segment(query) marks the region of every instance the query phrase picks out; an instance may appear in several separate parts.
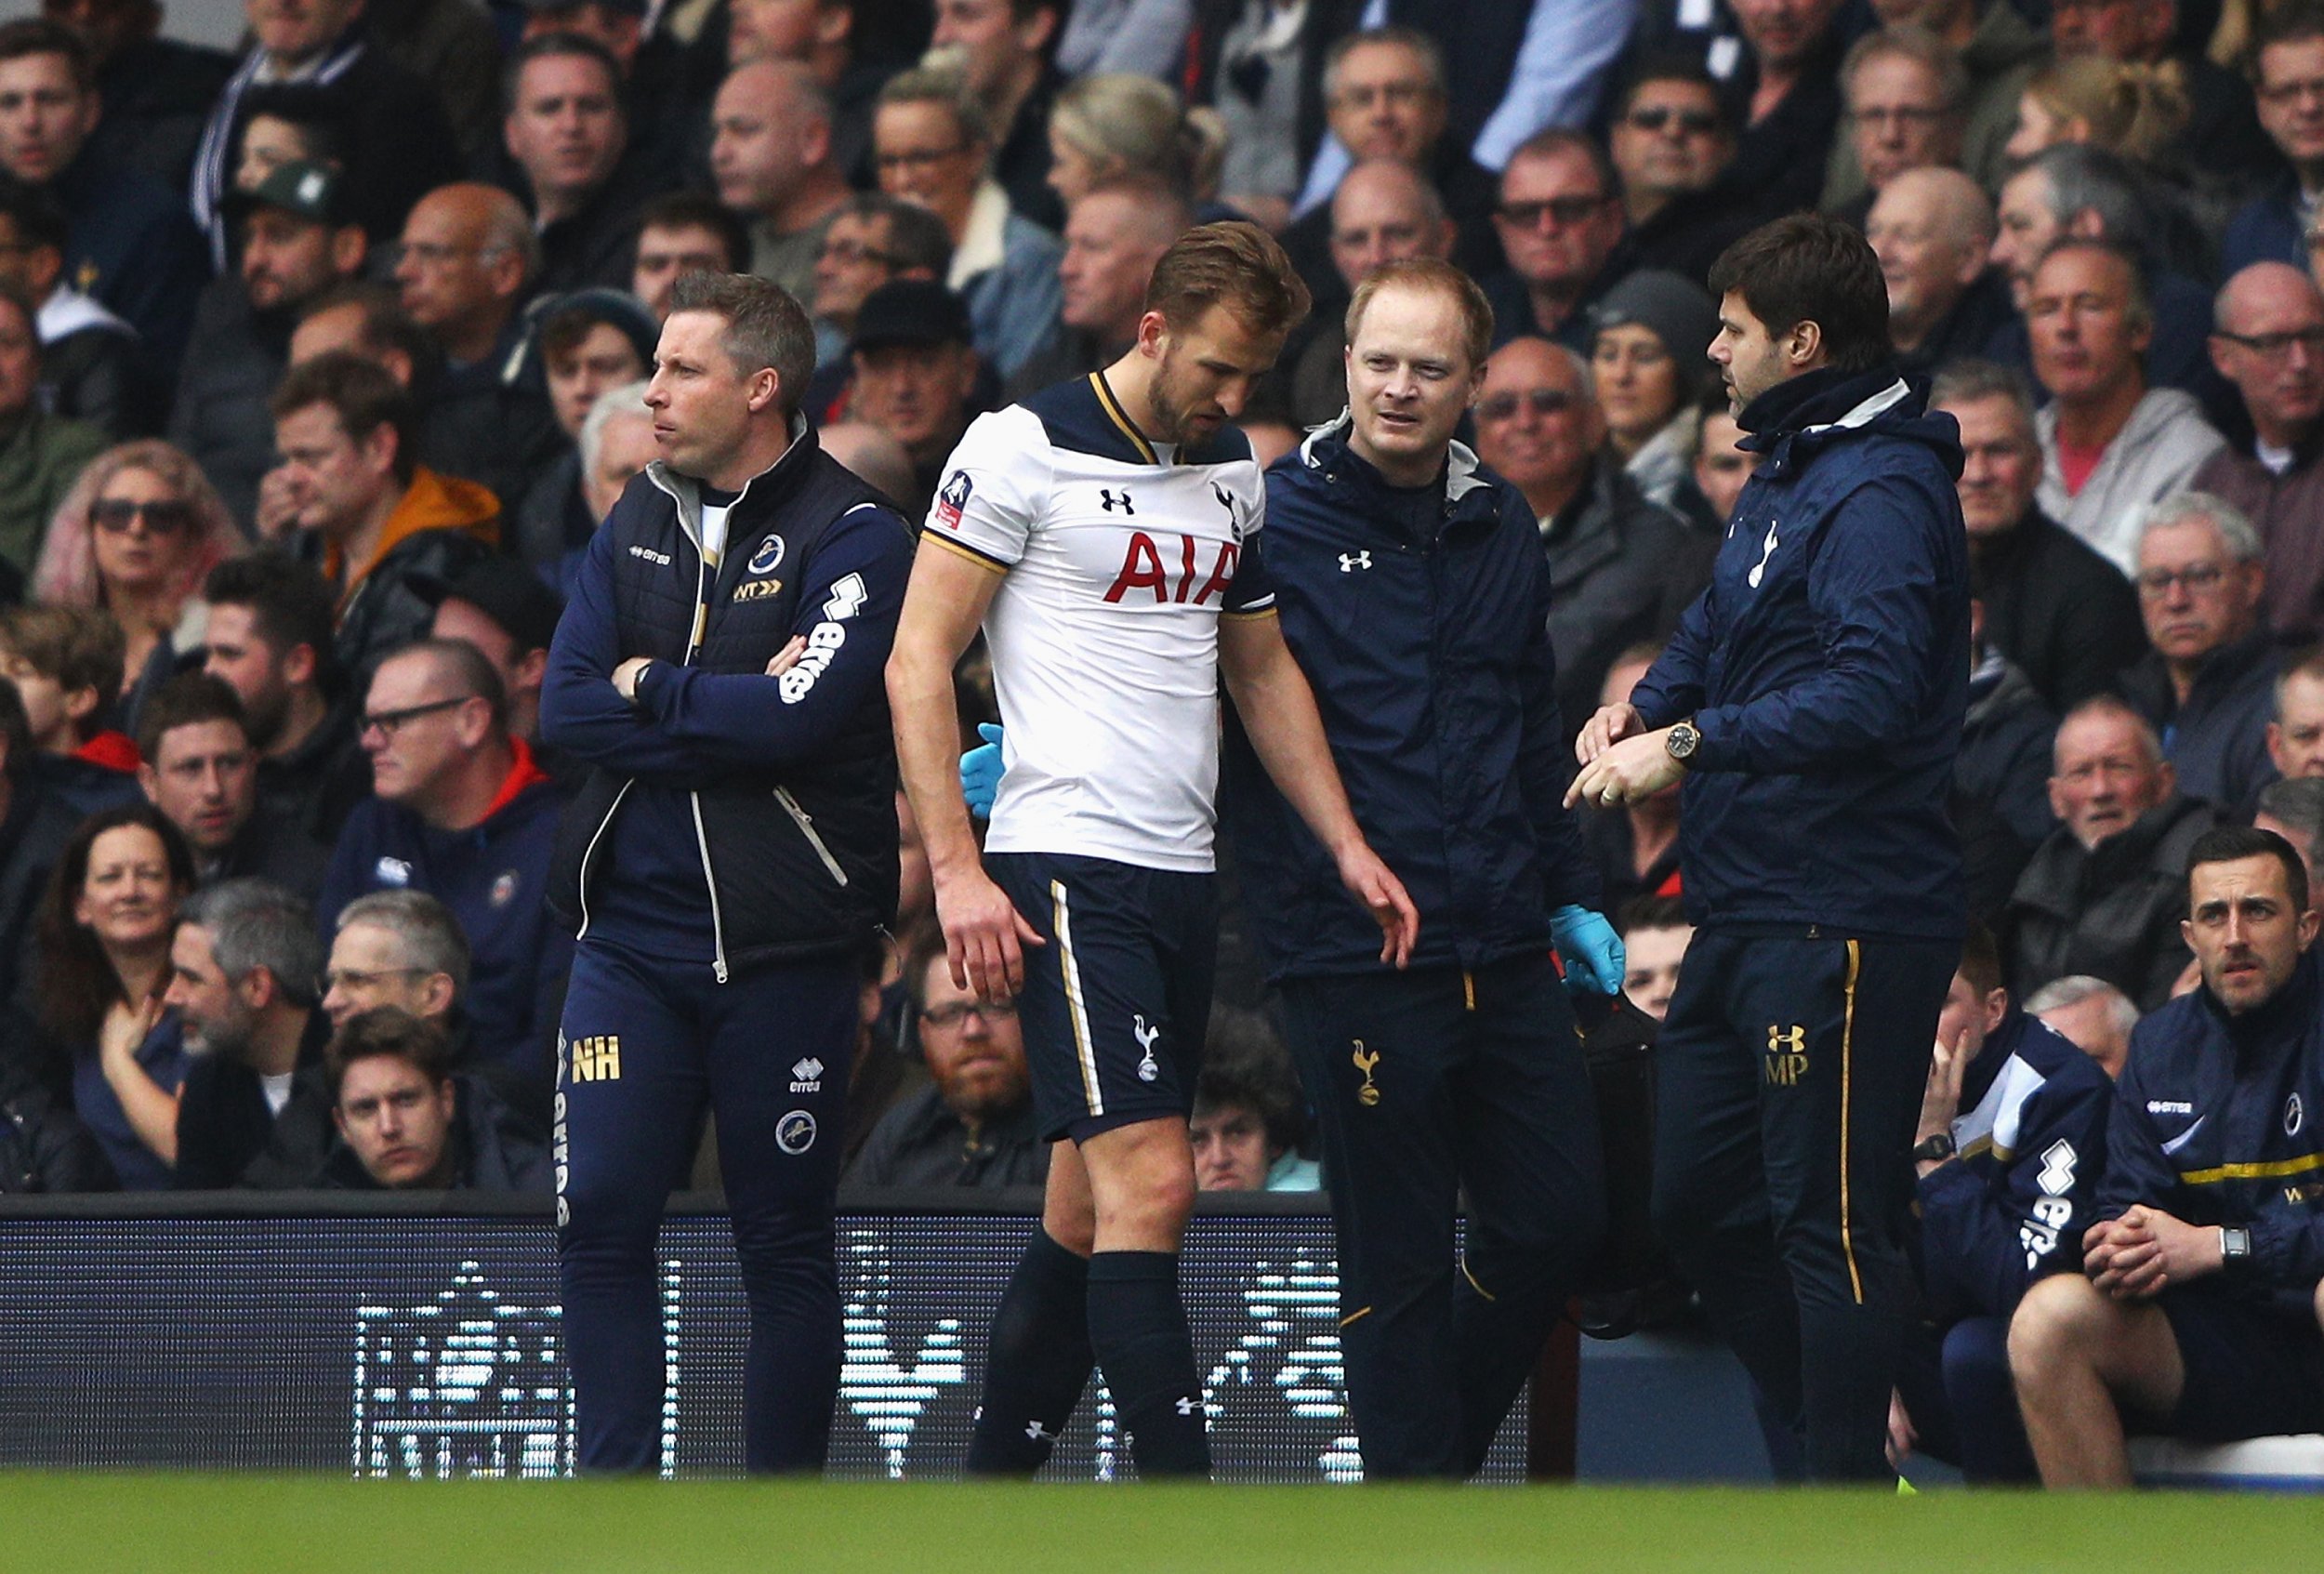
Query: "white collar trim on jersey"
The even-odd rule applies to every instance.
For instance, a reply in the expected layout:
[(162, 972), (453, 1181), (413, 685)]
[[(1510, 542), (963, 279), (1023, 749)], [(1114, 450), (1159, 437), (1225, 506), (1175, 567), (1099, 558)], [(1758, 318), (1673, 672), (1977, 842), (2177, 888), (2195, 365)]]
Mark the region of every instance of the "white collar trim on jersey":
[(1802, 430), (1810, 432), (1836, 429), (1855, 429), (1868, 424), (1871, 419), (1907, 398), (1909, 392), (1908, 385), (1901, 378), (1876, 394), (1868, 397), (1832, 422), (1809, 427)]
[[(1447, 460), (1446, 500), (1448, 504), (1457, 503), (1471, 490), (1489, 484), (1479, 473), (1480, 462), (1474, 452), (1464, 443), (1455, 440), (1450, 443)], [(1352, 430), (1352, 411), (1344, 406), (1338, 417), (1312, 429), (1299, 448), (1302, 461), (1309, 469), (1321, 469), (1316, 451), (1321, 440), (1336, 433), (1344, 435)]]

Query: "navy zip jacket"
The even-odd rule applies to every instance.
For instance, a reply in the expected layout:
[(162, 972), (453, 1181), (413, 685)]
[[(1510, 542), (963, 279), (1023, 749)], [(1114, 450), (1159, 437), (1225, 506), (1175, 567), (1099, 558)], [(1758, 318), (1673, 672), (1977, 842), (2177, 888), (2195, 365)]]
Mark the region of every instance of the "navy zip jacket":
[(499, 1066), (544, 1091), (553, 1082), (552, 1051), (573, 944), (547, 909), (549, 871), (567, 796), (553, 781), (540, 774), (518, 739), (520, 754), (512, 777), (523, 781), (502, 806), (468, 830), (437, 830), (408, 808), (375, 798), (365, 799), (350, 813), (334, 852), (316, 906), (327, 946), (339, 912), (353, 898), (377, 891), (409, 887), (442, 901), (459, 921), (471, 948), (470, 984), (461, 1001), (472, 1024), (476, 1065)]
[(2093, 1220), (2115, 1087), (2101, 1067), (2069, 1040), (2014, 1006), (1963, 1076), (1960, 1113), (1951, 1126), (1960, 1158), (1933, 1170), (1917, 1183), (1921, 1259), (1929, 1316), (1944, 1323), (1971, 1316), (2008, 1316), (2034, 1280), (2054, 1271), (2081, 1271), (2083, 1232)]
[[(1411, 965), (1472, 967), (1551, 946), (1550, 912), (1568, 903), (1596, 904), (1598, 880), (1562, 799), (1573, 771), (1555, 702), (1555, 669), (1548, 636), (1549, 578), (1533, 511), (1514, 487), (1481, 469), (1470, 449), (1453, 444), (1436, 528), (1426, 540), (1408, 535), (1379, 473), (1347, 449), (1345, 417), (1269, 468), (1264, 552), (1287, 644), (1312, 686), (1337, 766), (1366, 840), (1405, 883), (1422, 919)], [(1333, 860), (1278, 793), (1238, 728), (1230, 729), (1223, 804), (1250, 909), (1269, 919), (1255, 929), (1274, 976), (1373, 972), (1380, 967), (1378, 925), (1343, 890)]]
[(1631, 698), (1649, 729), (1692, 718), (1702, 737), (1683, 787), (1681, 834), (1686, 906), (1695, 924), (1904, 937), (1958, 940), (1966, 926), (1961, 853), (1945, 809), (1963, 726), (1970, 666), (1966, 538), (1954, 483), (1962, 463), (1953, 417), (1923, 413), (1925, 389), (1885, 368), (1863, 376), (1817, 371), (1776, 385), (1741, 412), (1746, 446), (1763, 456), (1739, 497), (1707, 589)]
[(2221, 1277), (2225, 1288), (2303, 1321), (2313, 1318), (2313, 1296), (2324, 1270), (2324, 989), (2317, 952), (2304, 954), (2291, 979), (2274, 999), (2239, 1016), (2228, 1016), (2207, 987), (2168, 1002), (2134, 1028), (2109, 1129), (2108, 1154), (2096, 1216), (2115, 1219), (2134, 1204), (2146, 1204), (2196, 1225), (2248, 1225), (2253, 1246), (2249, 1266), (2229, 1266)]
[[(588, 548), (551, 648), (540, 708), (544, 742), (591, 766), (560, 845), (552, 894), (580, 932), (664, 959), (708, 964), (722, 982), (736, 966), (848, 954), (893, 919), (899, 875), (895, 760), (883, 678), (914, 551), (912, 533), (884, 498), (820, 450), (810, 425), (795, 417), (790, 448), (733, 501), (715, 576), (700, 553), (699, 483), (656, 462), (632, 482)], [(654, 657), (627, 703), (609, 680), (623, 659)], [(795, 633), (808, 640), (805, 656), (779, 679), (764, 670)]]

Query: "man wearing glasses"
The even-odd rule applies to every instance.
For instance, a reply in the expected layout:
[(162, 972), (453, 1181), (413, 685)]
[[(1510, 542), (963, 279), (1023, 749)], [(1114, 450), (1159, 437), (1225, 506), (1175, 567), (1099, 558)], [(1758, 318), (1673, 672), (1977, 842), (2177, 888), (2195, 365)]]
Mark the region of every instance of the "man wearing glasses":
[(1644, 60), (1628, 79), (1607, 137), (1628, 222), (1625, 255), (1640, 268), (1664, 268), (1700, 282), (1720, 251), (1750, 227), (1758, 211), (1755, 194), (1743, 192), (1726, 178), (1736, 159), (1736, 138), (1716, 82), (1699, 61), (1681, 55)]
[(545, 1106), (551, 1078), (551, 1041), (572, 959), (573, 942), (548, 917), (545, 901), (556, 832), (566, 797), (535, 761), (529, 746), (508, 731), (506, 694), (491, 663), (466, 641), (429, 639), (409, 644), (381, 663), (368, 688), (359, 725), (360, 742), (371, 763), (375, 794), (355, 806), (339, 836), (317, 906), (318, 920), (327, 939), (350, 902), (377, 892), (416, 892), (434, 897), (457, 919), (471, 955), (463, 1001), (472, 1030), (472, 1065), (495, 1070), (529, 1090), (532, 1107)]
[(2319, 191), (2324, 189), (2324, 12), (2312, 6), (2278, 7), (2259, 20), (2251, 60), (2256, 110), (2260, 124), (2283, 157), (2286, 167), (2231, 218), (2220, 245), (2222, 273), (2233, 275), (2253, 261), (2272, 259), (2305, 268), (2315, 241), (2310, 221)]
[(1382, 160), (1405, 164), (1430, 180), (1462, 232), (1457, 260), (1479, 273), (1498, 260), (1484, 219), (1494, 205), (1494, 177), (1477, 165), (1459, 138), (1447, 135), (1450, 114), (1444, 52), (1434, 37), (1409, 26), (1383, 26), (1352, 33), (1335, 43), (1326, 56), (1321, 86), (1329, 135), (1316, 152), (1296, 210), (1300, 216), (1283, 233), (1283, 245), (1313, 293), (1319, 312), (1342, 308), (1352, 287), (1342, 281), (1332, 255), (1332, 198), (1354, 165)]
[(902, 972), (916, 1026), (914, 1038), (929, 1073), (930, 1082), (879, 1119), (848, 1173), (849, 1182), (866, 1185), (997, 1187), (1041, 1186), (1048, 1176), (1050, 1145), (1041, 1141), (1016, 999), (982, 1001), (969, 989), (953, 982), (942, 932), (931, 926), (914, 938)]
[(522, 496), (537, 474), (559, 457), (568, 443), (544, 391), (523, 380), (503, 376), (528, 326), (518, 308), (540, 281), (544, 255), (531, 218), (509, 192), (483, 184), (456, 183), (431, 191), (412, 208), (391, 255), (392, 278), (404, 311), (442, 350), (445, 363), (431, 390), (429, 428), (431, 459), (450, 472), (482, 484), (510, 507)]
[(1522, 494), (1536, 521), (1555, 595), (1547, 622), (1557, 672), (1555, 693), (1567, 742), (1594, 710), (1607, 671), (1623, 649), (1665, 638), (1708, 579), (1715, 543), (1642, 494), (1607, 443), (1607, 424), (1578, 356), (1561, 346), (1526, 337), (1504, 345), (1488, 360), (1475, 414), (1476, 456)]
[[(831, 218), (814, 262), (812, 292), (799, 298), (811, 310), (815, 327), (818, 373), (830, 374), (835, 367), (840, 381), (850, 369), (849, 341), (864, 301), (880, 286), (900, 278), (944, 279), (949, 269), (953, 245), (940, 219), (930, 210), (909, 202), (877, 192), (856, 194)], [(809, 398), (808, 408), (818, 409), (817, 400)]]
[(2319, 469), (2316, 440), (2324, 426), (2324, 298), (2306, 273), (2283, 262), (2253, 262), (2231, 277), (2219, 293), (2210, 347), (2213, 366), (2238, 389), (2253, 428), (2253, 440), (2248, 448), (2224, 447), (2195, 472), (2192, 486), (2234, 504), (2250, 519), (2267, 547), (2266, 617), (2279, 644), (2309, 644), (2324, 638), (2324, 542), (2312, 525), (2324, 509), (2324, 469)]
[(1956, 52), (1938, 39), (1916, 30), (1869, 33), (1849, 50), (1842, 70), (1849, 146), (1863, 187), (1832, 209), (1859, 225), (1878, 193), (1895, 177), (1909, 170), (1932, 167), (1961, 168), (1965, 125), (1966, 73)]
[(2151, 651), (2123, 673), (2119, 689), (2156, 729), (2183, 793), (2212, 803), (2240, 822), (2276, 771), (2266, 749), (2266, 730), (2275, 704), (2276, 649), (2262, 615), (2266, 576), (2262, 539), (2249, 520), (2225, 500), (2190, 490), (2162, 501), (2148, 513), (2138, 542), (2136, 587)]
[(1495, 348), (1525, 334), (1551, 339), (1586, 355), (1593, 332), (1586, 309), (1618, 271), (1607, 266), (1623, 238), (1626, 215), (1616, 194), (1615, 170), (1598, 146), (1582, 133), (1554, 127), (1537, 134), (1518, 148), (1502, 175), (1494, 222), (1509, 269), (1482, 282), (1495, 317)]

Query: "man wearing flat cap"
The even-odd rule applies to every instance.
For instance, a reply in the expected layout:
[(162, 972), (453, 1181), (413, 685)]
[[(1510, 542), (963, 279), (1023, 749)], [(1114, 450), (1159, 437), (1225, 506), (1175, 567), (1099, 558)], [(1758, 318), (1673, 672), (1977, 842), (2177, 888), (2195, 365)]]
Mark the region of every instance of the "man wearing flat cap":
[(878, 287), (863, 303), (850, 347), (855, 375), (847, 414), (889, 432), (902, 443), (912, 459), (916, 484), (914, 496), (899, 499), (908, 518), (924, 513), (933, 497), (944, 464), (977, 411), (972, 396), (979, 381), (980, 359), (971, 346), (968, 311), (959, 296), (934, 281), (904, 279)]

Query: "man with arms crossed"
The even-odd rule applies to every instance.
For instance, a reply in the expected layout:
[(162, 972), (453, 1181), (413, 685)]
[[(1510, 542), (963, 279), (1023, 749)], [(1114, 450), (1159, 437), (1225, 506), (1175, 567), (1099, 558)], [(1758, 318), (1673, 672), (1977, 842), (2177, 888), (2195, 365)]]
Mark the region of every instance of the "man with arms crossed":
[(1931, 1044), (1967, 925), (1961, 854), (1946, 813), (1970, 672), (1966, 540), (1954, 483), (1962, 464), (1954, 420), (1922, 414), (1924, 392), (1897, 375), (1881, 267), (1861, 234), (1831, 218), (1800, 214), (1764, 226), (1732, 245), (1710, 273), (1721, 325), (1710, 348), (1758, 465), (1738, 499), (1710, 584), (1627, 703), (1602, 708), (1582, 732), (1570, 802), (1631, 802), (1684, 779), (1680, 823), (1687, 911), (1697, 928), (1659, 1041), (1655, 1217), (1666, 1243), (1752, 1376), (1780, 1431), (1799, 1436), (1810, 1479), (1894, 1480), (1883, 1452), (1889, 1396), (1916, 1293), (1902, 1237), (1913, 1133)]
[(630, 483), (589, 544), (553, 642), (540, 706), (543, 741), (592, 767), (561, 836), (550, 891), (572, 906), (579, 927), (560, 1034), (554, 1141), (560, 1260), (582, 1469), (645, 1471), (660, 1459), (664, 1360), (653, 1250), (667, 1194), (691, 1162), (706, 1103), (712, 1112), (752, 1327), (745, 1372), (746, 1465), (754, 1472), (821, 1470), (842, 1357), (833, 1229), (846, 1084), (858, 1022), (858, 957), (894, 915), (899, 878), (893, 756), (881, 679), (910, 562), (909, 530), (875, 493), (825, 454), (797, 406), (813, 365), (812, 326), (779, 285), (746, 275), (690, 274), (677, 283), (646, 396), (660, 457)]
[[(1287, 258), (1256, 226), (1227, 222), (1190, 231), (1155, 265), (1134, 347), (1110, 367), (978, 420), (947, 467), (917, 560), (888, 679), (905, 783), (922, 830), (956, 981), (987, 1001), (1018, 996), (1044, 1137), (1055, 1143), (1043, 1220), (997, 1315), (970, 1470), (1028, 1475), (1045, 1460), (1095, 1365), (1103, 1368), (1143, 1477), (1208, 1475), (1206, 1414), (1177, 1280), (1177, 1253), (1195, 1187), (1185, 1119), (1208, 1012), (1215, 934), (1210, 873), (1221, 672), (1277, 781), (1384, 932), (1383, 959), (1408, 957), (1419, 922), (1405, 890), (1362, 839), (1330, 760), (1309, 689), (1284, 645), (1253, 540), (1264, 514), (1260, 472), (1241, 434), (1228, 427), (1310, 303)], [(983, 862), (959, 787), (953, 666), (983, 622), (1009, 740)]]

